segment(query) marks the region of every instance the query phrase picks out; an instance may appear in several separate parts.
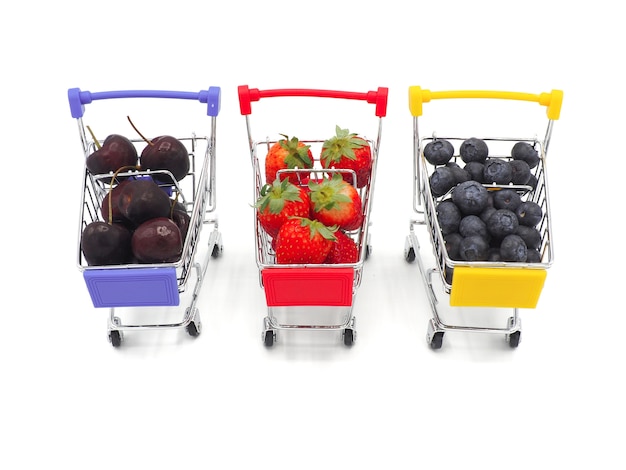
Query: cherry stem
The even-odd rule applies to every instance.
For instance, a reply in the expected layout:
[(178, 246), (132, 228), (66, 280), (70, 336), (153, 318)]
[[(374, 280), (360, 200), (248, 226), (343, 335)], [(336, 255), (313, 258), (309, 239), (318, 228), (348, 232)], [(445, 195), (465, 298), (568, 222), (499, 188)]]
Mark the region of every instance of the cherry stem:
[(177, 201), (178, 203), (179, 195), (181, 193), (177, 192), (176, 193), (175, 197), (171, 205), (170, 212), (170, 219), (173, 219), (173, 214)]
[(95, 145), (97, 149), (99, 149), (101, 148), (101, 144), (100, 144), (92, 130), (89, 126), (86, 126), (87, 129), (91, 135)]
[(127, 118), (129, 122), (133, 128), (145, 142), (149, 145), (153, 146), (154, 144), (143, 135), (137, 128), (132, 121), (128, 115)]

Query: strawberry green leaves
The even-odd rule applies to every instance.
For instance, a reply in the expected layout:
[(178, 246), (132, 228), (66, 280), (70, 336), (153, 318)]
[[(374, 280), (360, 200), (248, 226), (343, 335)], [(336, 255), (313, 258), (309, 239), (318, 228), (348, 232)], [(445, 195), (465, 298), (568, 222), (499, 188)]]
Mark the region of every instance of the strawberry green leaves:
[[(278, 172), (282, 170), (295, 169), (305, 169), (313, 167), (313, 158), (310, 146), (303, 143), (296, 137), (289, 138), (287, 135), (280, 134), (284, 137), (272, 145), (269, 149), (265, 159), (265, 175), (267, 183), (271, 182), (278, 176)], [(291, 174), (286, 176), (294, 184), (298, 183), (298, 174)], [(280, 177), (285, 180), (285, 175)]]
[(328, 210), (332, 209), (343, 203), (352, 203), (352, 197), (344, 193), (347, 184), (339, 173), (335, 173), (331, 178), (325, 178), (320, 182), (311, 180), (308, 184), (311, 194), (311, 201), (313, 204), (313, 210), (317, 212), (323, 209)]
[(324, 141), (323, 146), (323, 150), (321, 154), (321, 158), (324, 163), (339, 162), (344, 157), (352, 160), (356, 160), (355, 149), (359, 149), (367, 145), (367, 142), (355, 133), (350, 133), (348, 129), (342, 129), (337, 125), (335, 130), (336, 135)]
[[(354, 133), (350, 133), (348, 129), (342, 129), (337, 125), (335, 131), (335, 136), (324, 141), (320, 157), (320, 161), (324, 168), (351, 170), (356, 174), (356, 187), (361, 188), (367, 185), (371, 176), (372, 166), (372, 151), (368, 141)], [(353, 178), (347, 172), (343, 178), (349, 182)]]
[(309, 185), (312, 217), (329, 226), (335, 225), (344, 230), (354, 230), (360, 227), (364, 217), (362, 213), (363, 205), (359, 194), (356, 188), (349, 183), (347, 183), (339, 173), (334, 173), (332, 178), (324, 177), (320, 182), (314, 181), (309, 181)]
[(303, 202), (300, 196), (301, 192), (299, 188), (286, 179), (282, 181), (277, 179), (271, 184), (267, 184), (262, 187), (260, 191), (260, 196), (255, 206), (262, 211), (268, 210), (273, 214), (278, 214), (283, 210), (287, 201)]
[(308, 217), (310, 212), (310, 200), (307, 192), (304, 188), (294, 185), (287, 179), (281, 180), (277, 177), (272, 184), (267, 184), (262, 187), (260, 191), (259, 197), (255, 205), (259, 222), (263, 228), (270, 236), (275, 237), (283, 223), (291, 217)]
[(287, 152), (284, 161), (288, 168), (311, 168), (313, 164), (309, 151), (310, 151), (310, 145), (303, 145), (296, 136), (289, 139), (288, 135), (280, 134), (285, 138), (279, 141), (279, 145)]

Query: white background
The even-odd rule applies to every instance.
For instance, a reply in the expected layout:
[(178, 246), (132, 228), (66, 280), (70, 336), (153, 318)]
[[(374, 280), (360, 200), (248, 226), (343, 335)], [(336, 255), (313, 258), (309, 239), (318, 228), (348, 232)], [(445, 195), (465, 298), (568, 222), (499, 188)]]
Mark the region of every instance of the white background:
[[(497, 468), (623, 468), (624, 381), (623, 227), (623, 65), (624, 28), (614, 2), (599, 1), (587, 8), (543, 0), (506, 5), (501, 2), (370, 2), (179, 2), (26, 2), (3, 5), (1, 106), (4, 185), (2, 315), (4, 336), (0, 342), (0, 468), (11, 468), (265, 468)], [(412, 119), (408, 109), (408, 86), (432, 89), (495, 89), (538, 93), (562, 88), (565, 96), (560, 120), (556, 122), (548, 158), (556, 257), (537, 309), (522, 312), (523, 339), (519, 349), (510, 350), (502, 337), (447, 333), (441, 351), (431, 351), (424, 340), (430, 312), (417, 265), (404, 262), (403, 248), (412, 215), (411, 192)], [(113, 349), (106, 339), (106, 311), (93, 309), (75, 260), (82, 153), (65, 94), (71, 86), (91, 91), (138, 89), (198, 90), (220, 85), (223, 105), (218, 120), (218, 209), (224, 256), (209, 265), (199, 304), (204, 333), (194, 340), (180, 330), (129, 335), (121, 348)], [(367, 261), (355, 304), (358, 338), (352, 349), (342, 346), (337, 333), (284, 333), (270, 351), (262, 347), (261, 330), (265, 307), (254, 258), (251, 208), (252, 178), (244, 120), (239, 111), (236, 89), (242, 84), (261, 89), (293, 87), (367, 91), (382, 86), (390, 88), (388, 112), (384, 122), (372, 220), (372, 257)], [(332, 133), (335, 116), (287, 115), (285, 123), (327, 120)], [(466, 121), (469, 127), (489, 117), (480, 106)], [(460, 311), (463, 320), (487, 317), (484, 313)], [(529, 104), (541, 119), (546, 117), (543, 108)]]

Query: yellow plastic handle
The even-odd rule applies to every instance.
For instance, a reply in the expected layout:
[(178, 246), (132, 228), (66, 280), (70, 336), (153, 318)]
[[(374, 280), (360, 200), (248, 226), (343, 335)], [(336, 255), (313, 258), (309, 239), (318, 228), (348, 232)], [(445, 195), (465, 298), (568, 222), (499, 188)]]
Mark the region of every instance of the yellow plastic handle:
[(435, 92), (424, 89), (418, 86), (409, 86), (409, 107), (412, 115), (415, 117), (422, 116), (423, 104), (435, 99), (453, 99), (466, 98), (499, 99), (516, 100), (536, 102), (540, 105), (547, 107), (547, 113), (548, 119), (553, 120), (559, 119), (563, 96), (562, 90), (553, 90), (549, 93), (532, 94), (528, 93), (502, 91), (474, 90), (441, 91)]

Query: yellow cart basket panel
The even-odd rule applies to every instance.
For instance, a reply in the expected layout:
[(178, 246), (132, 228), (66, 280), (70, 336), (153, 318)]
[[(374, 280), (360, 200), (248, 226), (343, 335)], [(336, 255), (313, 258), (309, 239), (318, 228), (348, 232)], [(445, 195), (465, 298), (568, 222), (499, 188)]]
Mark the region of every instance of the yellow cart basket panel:
[(536, 308), (547, 274), (546, 269), (508, 268), (456, 266), (453, 272), (453, 278), (450, 293), (450, 306), (468, 306), (504, 308)]

